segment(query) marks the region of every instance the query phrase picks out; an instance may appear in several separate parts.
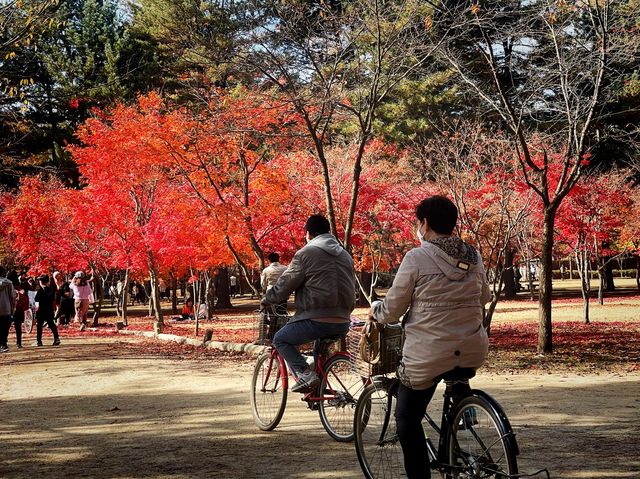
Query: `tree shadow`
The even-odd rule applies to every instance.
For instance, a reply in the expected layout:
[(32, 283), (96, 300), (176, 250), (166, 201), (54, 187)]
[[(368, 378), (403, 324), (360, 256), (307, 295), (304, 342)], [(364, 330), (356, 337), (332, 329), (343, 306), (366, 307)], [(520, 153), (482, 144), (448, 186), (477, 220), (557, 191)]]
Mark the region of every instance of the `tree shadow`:
[[(37, 371), (31, 366), (17, 371), (31, 371), (23, 378), (12, 375), (8, 367), (1, 372), (2, 386), (8, 393), (18, 380), (41, 381), (42, 389), (35, 398), (3, 394), (2, 404), (0, 477), (9, 479), (42, 477), (53, 478), (238, 478), (281, 477), (305, 479), (362, 477), (352, 444), (335, 443), (323, 430), (316, 412), (308, 411), (297, 395), (291, 393), (282, 423), (272, 432), (259, 431), (252, 420), (248, 394), (251, 362), (216, 371), (213, 364), (165, 361), (112, 360), (99, 353), (84, 359), (96, 360), (95, 367), (83, 367), (81, 375), (75, 372), (73, 361), (55, 367), (45, 361)], [(581, 380), (571, 376), (554, 380), (554, 386), (549, 386), (545, 375), (528, 376), (515, 382), (507, 376), (485, 375), (480, 372), (472, 385), (490, 392), (501, 404), (510, 418), (522, 452), (519, 461), (521, 473), (549, 468), (554, 478), (588, 478), (640, 477), (636, 438), (640, 429), (639, 406), (640, 377), (617, 378), (612, 382)], [(58, 395), (59, 386), (67, 393)]]

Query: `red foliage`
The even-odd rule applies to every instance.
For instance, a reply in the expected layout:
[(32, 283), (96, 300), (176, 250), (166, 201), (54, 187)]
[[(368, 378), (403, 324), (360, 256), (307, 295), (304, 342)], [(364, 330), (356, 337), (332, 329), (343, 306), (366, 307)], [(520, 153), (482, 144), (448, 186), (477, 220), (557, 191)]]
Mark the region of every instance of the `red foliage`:
[[(614, 253), (615, 246), (612, 242), (618, 238), (621, 230), (632, 215), (632, 209), (631, 188), (622, 176), (611, 173), (605, 176), (584, 177), (572, 190), (559, 209), (556, 223), (560, 241), (566, 244), (573, 250), (587, 250), (594, 256), (601, 253), (608, 254)], [(605, 251), (601, 251), (601, 245), (604, 241), (610, 245)]]
[(568, 368), (577, 370), (585, 368), (589, 370), (616, 368), (621, 366), (627, 369), (637, 369), (640, 356), (640, 324), (635, 322), (592, 322), (588, 324), (581, 322), (554, 322), (554, 354), (547, 357), (535, 355), (539, 324), (532, 322), (495, 325), (491, 328), (489, 364), (491, 368), (495, 365), (514, 369), (547, 368), (555, 370)]

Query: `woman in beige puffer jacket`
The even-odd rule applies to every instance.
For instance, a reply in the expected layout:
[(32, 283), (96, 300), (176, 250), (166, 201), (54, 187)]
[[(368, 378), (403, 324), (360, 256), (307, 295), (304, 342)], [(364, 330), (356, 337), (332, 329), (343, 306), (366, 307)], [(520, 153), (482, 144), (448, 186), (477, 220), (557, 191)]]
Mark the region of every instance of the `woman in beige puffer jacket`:
[(417, 233), (422, 245), (407, 252), (384, 300), (373, 304), (369, 318), (382, 323), (395, 323), (404, 314), (405, 341), (402, 361), (398, 370), (401, 385), (399, 389), (396, 416), (398, 431), (405, 458), (405, 469), (409, 478), (424, 478), (430, 475), (425, 441), (420, 422), (435, 390), (434, 378), (457, 367), (466, 368), (478, 368), (484, 363), (488, 349), (488, 339), (483, 324), (483, 307), (491, 298), (481, 257), (474, 248), (452, 234), (457, 220), (457, 208), (448, 198), (435, 196), (426, 199), (417, 206), (416, 213), (419, 223)]

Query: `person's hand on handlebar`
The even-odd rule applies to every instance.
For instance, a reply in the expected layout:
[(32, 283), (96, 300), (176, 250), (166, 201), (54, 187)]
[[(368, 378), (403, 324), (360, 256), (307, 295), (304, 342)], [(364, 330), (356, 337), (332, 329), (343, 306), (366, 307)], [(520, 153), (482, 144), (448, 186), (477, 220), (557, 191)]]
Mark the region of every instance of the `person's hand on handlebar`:
[(374, 313), (374, 310), (377, 305), (378, 304), (382, 302), (378, 300), (372, 302), (371, 307), (368, 313), (367, 320), (370, 321), (374, 322), (378, 321), (375, 319)]
[(371, 308), (368, 313), (367, 318), (368, 321), (375, 322), (375, 318), (373, 312), (373, 308)]

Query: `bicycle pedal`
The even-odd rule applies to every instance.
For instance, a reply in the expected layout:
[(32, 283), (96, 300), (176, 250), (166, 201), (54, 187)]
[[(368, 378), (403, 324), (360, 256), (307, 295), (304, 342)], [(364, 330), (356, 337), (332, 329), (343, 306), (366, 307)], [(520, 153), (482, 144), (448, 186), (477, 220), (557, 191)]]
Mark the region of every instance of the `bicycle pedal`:
[(311, 401), (305, 398), (300, 398), (304, 401), (307, 402), (307, 406), (310, 410), (315, 411), (319, 410), (319, 402), (317, 401)]

